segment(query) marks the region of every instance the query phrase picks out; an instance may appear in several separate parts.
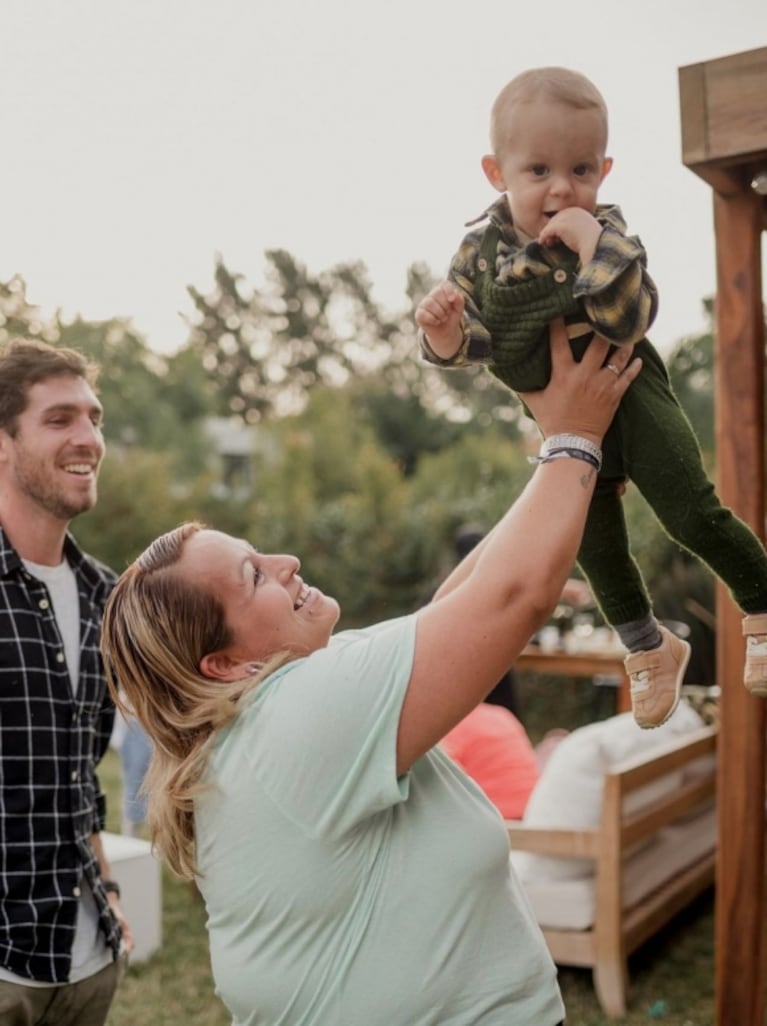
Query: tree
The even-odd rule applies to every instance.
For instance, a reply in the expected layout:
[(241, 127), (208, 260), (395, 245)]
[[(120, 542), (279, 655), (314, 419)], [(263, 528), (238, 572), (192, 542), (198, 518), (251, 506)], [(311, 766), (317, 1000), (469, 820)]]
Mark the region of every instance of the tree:
[(341, 384), (348, 378), (351, 363), (342, 343), (347, 324), (358, 324), (365, 306), (364, 289), (348, 287), (360, 270), (342, 267), (314, 277), (286, 251), (278, 250), (267, 252), (266, 286), (261, 290), (246, 288), (243, 275), (231, 272), (220, 257), (216, 260), (214, 289), (205, 295), (193, 287), (188, 288), (197, 311), (187, 346), (198, 353), (207, 372), (216, 377), (219, 415), (238, 414), (251, 423), (271, 416), (300, 410), (306, 402), (307, 391), (317, 384)]
[(357, 422), (369, 425), (379, 442), (398, 463), (407, 477), (413, 474), (420, 458), (427, 453), (438, 452), (451, 446), (467, 427), (439, 416), (427, 408), (417, 394), (405, 390), (392, 392), (383, 381), (367, 378), (350, 384), (349, 389)]
[(40, 313), (40, 308), (29, 303), (26, 294), (26, 283), (20, 275), (14, 275), (7, 283), (0, 282), (0, 344), (16, 336), (41, 339), (54, 344), (58, 338), (58, 324), (56, 318), (46, 318)]
[(690, 336), (681, 340), (674, 349), (668, 361), (669, 374), (674, 391), (689, 419), (704, 453), (709, 459), (713, 457), (714, 443), (714, 349), (713, 326), (713, 299), (709, 298), (703, 301), (704, 310), (711, 327), (705, 334)]
[(265, 427), (274, 441), (275, 459), (260, 468), (249, 535), (261, 549), (299, 553), (303, 564), (302, 575), (341, 601), (345, 627), (412, 610), (422, 589), (428, 546), (422, 546), (422, 532), (414, 532), (407, 501), (408, 485), (401, 467), (382, 449), (371, 428), (363, 423), (351, 433), (348, 426), (354, 422), (354, 400), (349, 390), (325, 388), (314, 390), (304, 411)]
[(187, 478), (201, 472), (206, 467), (201, 420), (212, 405), (207, 382), (201, 368), (182, 358), (167, 360), (149, 348), (144, 338), (133, 329), (129, 321), (117, 318), (106, 321), (86, 321), (78, 317), (71, 322), (59, 324), (59, 344), (77, 348), (100, 366), (98, 388), (105, 410), (105, 437), (108, 444), (126, 448), (172, 453), (172, 473), (175, 478)]
[(408, 270), (408, 308), (388, 314), (372, 299), (367, 270), (361, 262), (340, 264), (315, 276), (285, 250), (273, 250), (266, 253), (265, 285), (253, 289), (218, 256), (212, 289), (206, 293), (189, 287), (197, 311), (184, 353), (186, 360), (199, 360), (210, 377), (218, 415), (237, 414), (252, 424), (304, 409), (310, 391), (319, 386), (356, 388), (360, 416), (373, 425), (387, 448), (411, 474), (422, 451), (433, 451), (450, 444), (456, 435), (456, 424), (472, 423), (472, 431), (499, 423), (512, 437), (517, 435), (522, 406), (482, 368), (451, 373), (430, 366), (420, 356), (412, 308), (433, 282), (424, 266), (415, 264)]
[(120, 452), (113, 449), (108, 452), (101, 471), (99, 485), (99, 499), (94, 508), (72, 522), (72, 532), (84, 548), (119, 573), (156, 537), (190, 516), (189, 495), (167, 486), (174, 476), (172, 455), (136, 449)]

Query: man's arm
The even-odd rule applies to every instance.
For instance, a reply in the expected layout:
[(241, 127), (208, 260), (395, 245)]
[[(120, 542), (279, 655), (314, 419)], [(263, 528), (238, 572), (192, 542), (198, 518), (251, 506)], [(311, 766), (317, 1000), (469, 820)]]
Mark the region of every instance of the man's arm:
[[(123, 947), (128, 953), (132, 950), (135, 943), (131, 928), (127, 922), (123, 913), (119, 894), (113, 890), (107, 890), (107, 899), (121, 929)], [(90, 835), (90, 843), (96, 857), (99, 867), (99, 872), (102, 882), (111, 881), (111, 869), (105, 853), (100, 832)]]

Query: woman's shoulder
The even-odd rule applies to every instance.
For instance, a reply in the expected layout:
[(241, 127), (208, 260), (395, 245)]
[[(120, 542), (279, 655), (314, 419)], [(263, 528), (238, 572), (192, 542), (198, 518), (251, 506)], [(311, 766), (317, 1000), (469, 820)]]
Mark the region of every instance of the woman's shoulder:
[(381, 669), (392, 661), (409, 660), (414, 646), (416, 617), (414, 613), (362, 627), (345, 629), (332, 636), (326, 646), (307, 655), (284, 663), (271, 674), (255, 689), (248, 705), (250, 709), (278, 696), (284, 696), (306, 682), (312, 689), (318, 680), (329, 680), (337, 676), (347, 676), (355, 671)]
[(385, 641), (399, 636), (415, 629), (416, 612), (406, 615), (378, 622), (372, 625), (358, 628), (348, 628), (332, 636), (326, 649), (313, 654), (317, 655), (323, 651), (330, 651), (339, 650), (349, 645), (362, 644), (373, 641)]

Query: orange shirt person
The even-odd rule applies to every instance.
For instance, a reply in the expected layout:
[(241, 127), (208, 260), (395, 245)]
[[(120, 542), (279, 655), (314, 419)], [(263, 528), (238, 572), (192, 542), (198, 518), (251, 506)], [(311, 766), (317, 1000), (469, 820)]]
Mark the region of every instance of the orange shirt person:
[(477, 706), (462, 720), (446, 734), (440, 743), (443, 749), (479, 786), (505, 819), (522, 819), (527, 802), (540, 774), (539, 762), (523, 725), (508, 709), (484, 702)]

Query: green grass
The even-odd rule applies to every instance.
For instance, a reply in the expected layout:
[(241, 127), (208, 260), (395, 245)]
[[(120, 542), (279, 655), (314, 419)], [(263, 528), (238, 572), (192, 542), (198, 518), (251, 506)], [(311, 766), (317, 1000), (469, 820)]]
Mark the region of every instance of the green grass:
[[(231, 1019), (214, 993), (210, 970), (203, 905), (193, 888), (165, 872), (163, 878), (163, 943), (161, 951), (142, 965), (130, 967), (108, 1018), (107, 1026), (229, 1026)], [(713, 993), (713, 896), (703, 896), (631, 958), (630, 966), (631, 985), (629, 1014), (619, 1022), (625, 1026), (714, 1026)], [(561, 969), (560, 981), (568, 1014), (568, 1026), (614, 1026), (599, 1010), (589, 970)], [(102, 764), (100, 777), (109, 797), (108, 830), (119, 831), (119, 761), (111, 751)], [(391, 1026), (409, 1026), (393, 1022)]]
[[(714, 934), (713, 893), (708, 893), (692, 904), (671, 924), (659, 933), (629, 960), (630, 985), (628, 1015), (617, 1022), (631, 1026), (646, 1026), (655, 1022), (660, 1026), (714, 1026)], [(615, 1026), (616, 1022), (605, 1017), (596, 1000), (590, 971), (562, 968), (560, 972), (560, 983), (568, 1015), (568, 1026)]]

